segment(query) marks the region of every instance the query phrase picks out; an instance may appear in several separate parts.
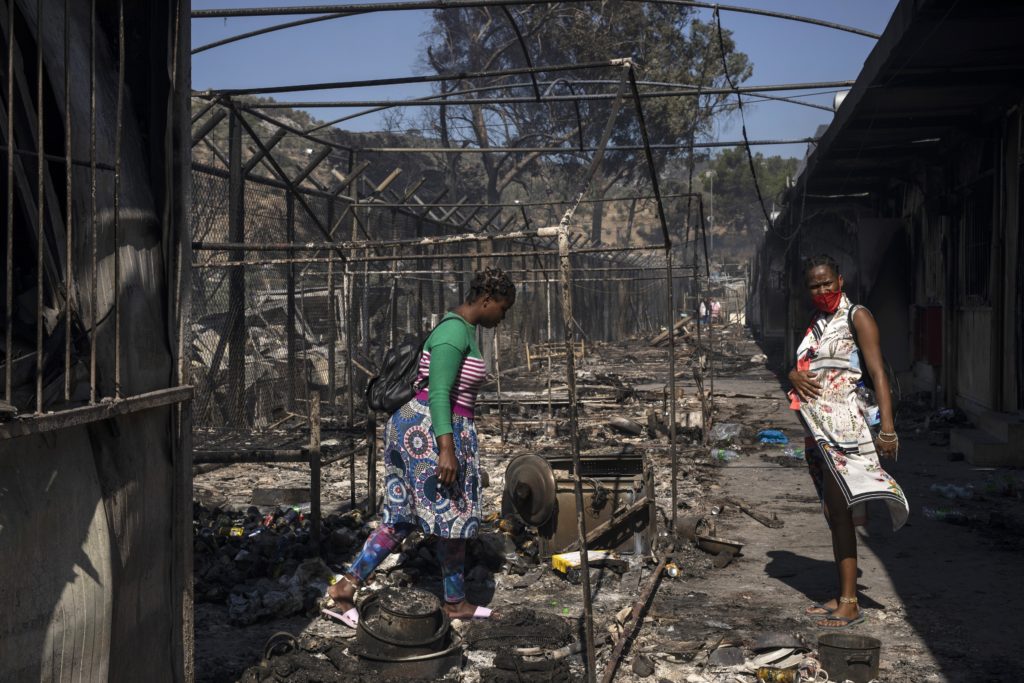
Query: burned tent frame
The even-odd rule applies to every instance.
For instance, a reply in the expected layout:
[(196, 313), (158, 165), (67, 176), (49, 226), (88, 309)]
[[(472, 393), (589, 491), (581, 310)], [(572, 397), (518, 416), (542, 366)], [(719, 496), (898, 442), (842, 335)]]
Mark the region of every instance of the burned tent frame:
[[(326, 241), (246, 244), (243, 239), (194, 241), (196, 253), (223, 253), (228, 258), (195, 265), (199, 268), (224, 268), (241, 273), (246, 265), (287, 265), (292, 279), (295, 265), (326, 264), (332, 299), (334, 265), (341, 264), (347, 297), (351, 297), (355, 276), (371, 277), (370, 263), (391, 262), (390, 277), (463, 273), (465, 269), (399, 269), (400, 260), (483, 259), (524, 256), (521, 272), (547, 274), (557, 271), (561, 290), (572, 455), (576, 473), (580, 472), (573, 320), (573, 254), (620, 254), (610, 267), (594, 266), (596, 272), (665, 269), (669, 360), (670, 422), (669, 448), (672, 465), (672, 523), (675, 527), (677, 487), (674, 284), (675, 270), (691, 270), (696, 283), (711, 276), (701, 195), (682, 192), (671, 196), (696, 199), (704, 258), (703, 270), (697, 264), (696, 238), (693, 266), (673, 265), (673, 245), (653, 154), (653, 150), (805, 142), (816, 140), (767, 140), (666, 145), (650, 141), (644, 118), (644, 98), (746, 93), (767, 99), (803, 104), (788, 97), (764, 95), (769, 92), (848, 87), (851, 81), (772, 85), (756, 87), (697, 88), (680, 84), (651, 84), (680, 90), (644, 91), (628, 58), (581, 65), (537, 66), (532, 62), (509, 6), (544, 3), (549, 0), (446, 0), (442, 2), (400, 2), (357, 5), (326, 5), (194, 11), (193, 18), (292, 15), (323, 15), (266, 27), (197, 47), (194, 53), (281, 29), (370, 12), (482, 7), (500, 7), (519, 39), (527, 67), (504, 70), (491, 75), (528, 75), (531, 81), (502, 88), (532, 88), (533, 97), (499, 96), (472, 100), (472, 104), (516, 102), (571, 102), (577, 106), (584, 100), (609, 100), (612, 108), (601, 142), (597, 146), (520, 148), (378, 147), (350, 149), (313, 135), (318, 129), (389, 107), (458, 105), (461, 101), (446, 95), (406, 100), (360, 100), (253, 105), (233, 100), (236, 96), (430, 82), (466, 78), (474, 74), (456, 74), (256, 88), (211, 90), (195, 95), (208, 100), (194, 121), (200, 120), (207, 112), (220, 110), (198, 128), (192, 140), (195, 145), (225, 116), (230, 116), (232, 155), (218, 155), (235, 187), (260, 163), (270, 167), (276, 182), (287, 191), (291, 222), (297, 201)], [(400, 172), (396, 169), (361, 199), (357, 185), (366, 183), (366, 162), (356, 164), (358, 153), (486, 154), (515, 152), (560, 155), (593, 153), (585, 179), (569, 205), (557, 226), (531, 229), (524, 207), (541, 202), (488, 204), (442, 201), (449, 190), (429, 202), (417, 197), (418, 184), (401, 196), (386, 188)], [(643, 151), (651, 182), (663, 243), (658, 247), (591, 247), (579, 236), (571, 237), (569, 227), (605, 151)], [(411, 240), (379, 240), (369, 233), (364, 216), (371, 209), (396, 211), (456, 233), (452, 236)], [(620, 71), (616, 93), (575, 91), (582, 82), (568, 82), (570, 95), (549, 95), (557, 80), (542, 95), (536, 75), (599, 67)], [(277, 120), (264, 112), (277, 107), (371, 107), (367, 110), (304, 130)], [(288, 133), (324, 147), (297, 176), (288, 177), (271, 150)], [(873, 38), (878, 35), (855, 28), (779, 12), (682, 0), (638, 0), (644, 2), (708, 9), (724, 12), (741, 12), (811, 24)], [(331, 191), (320, 185), (315, 191), (298, 187), (320, 162), (331, 155), (329, 149), (348, 152), (348, 173), (335, 175), (342, 182)], [(608, 146), (611, 129), (621, 104), (628, 99), (633, 104), (643, 145)], [(586, 555), (583, 551), (583, 596), (588, 680), (596, 680), (592, 605)], [(321, 222), (302, 195), (325, 195), (348, 204), (341, 216)], [(372, 413), (366, 419), (370, 509), (375, 509), (375, 425)], [(348, 427), (354, 428), (352, 335), (347, 330)], [(259, 149), (243, 168), (237, 136), (243, 127)], [(602, 679), (611, 681), (632, 632), (619, 641)], [(276, 127), (276, 134), (265, 144), (242, 114)], [(507, 230), (518, 218), (512, 215), (499, 229), (493, 222), (507, 209), (521, 211), (526, 230)], [(558, 255), (557, 267), (527, 268), (525, 256)], [(443, 247), (468, 243), (487, 244), (489, 252), (447, 252)], [(664, 252), (660, 263), (621, 255), (648, 249)], [(711, 414), (699, 369), (694, 370), (707, 424)], [(335, 231), (349, 217), (352, 240), (335, 240)], [(355, 504), (355, 454), (350, 460), (351, 502)], [(578, 516), (578, 545), (585, 552), (588, 537)], [(331, 308), (331, 351), (337, 340), (337, 321)], [(583, 510), (580, 477), (574, 474), (578, 510)], [(286, 252), (286, 257), (248, 258), (258, 252)], [(507, 252), (493, 252), (494, 242), (510, 242)], [(713, 343), (711, 339), (711, 399), (714, 391)], [(486, 221), (478, 215), (481, 209), (497, 209)], [(351, 325), (352, 300), (345, 305), (347, 322)], [(334, 406), (335, 387), (332, 375), (329, 405)], [(530, 252), (511, 248), (528, 244)], [(361, 230), (366, 240), (355, 238)], [(656, 576), (646, 599), (656, 586)]]

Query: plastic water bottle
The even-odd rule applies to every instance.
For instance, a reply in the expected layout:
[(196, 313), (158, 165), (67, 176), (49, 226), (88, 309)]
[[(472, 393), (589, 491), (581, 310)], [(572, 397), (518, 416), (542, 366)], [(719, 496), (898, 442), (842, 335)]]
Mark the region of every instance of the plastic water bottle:
[(857, 387), (855, 391), (863, 414), (867, 422), (871, 426), (877, 426), (880, 422), (880, 415), (876, 397), (874, 392), (866, 387), (863, 382), (858, 382)]
[(789, 446), (783, 449), (783, 453), (786, 457), (790, 458), (803, 460), (805, 456), (803, 448), (796, 448)]
[(712, 450), (711, 454), (712, 460), (720, 462), (730, 462), (740, 458), (739, 453), (733, 450), (727, 449), (717, 448)]
[(956, 510), (952, 510), (944, 508), (934, 508), (926, 506), (922, 510), (925, 517), (932, 520), (943, 521), (954, 524), (965, 524), (969, 521), (967, 517), (963, 512)]

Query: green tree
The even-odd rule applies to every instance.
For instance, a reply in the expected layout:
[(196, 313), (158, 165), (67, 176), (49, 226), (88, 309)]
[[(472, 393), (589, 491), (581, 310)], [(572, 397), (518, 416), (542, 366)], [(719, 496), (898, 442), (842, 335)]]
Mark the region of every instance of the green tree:
[[(715, 24), (698, 20), (692, 8), (628, 2), (607, 2), (564, 5), (533, 5), (510, 9), (508, 14), (498, 7), (435, 10), (427, 39), (425, 64), (432, 72), (489, 71), (522, 67), (527, 63), (509, 17), (520, 29), (534, 65), (582, 64), (629, 56), (636, 65), (642, 90), (665, 90), (677, 84), (712, 86), (725, 85)], [(461, 104), (428, 110), (428, 122), (443, 146), (518, 147), (597, 145), (610, 109), (609, 100), (580, 101), (578, 108), (571, 102), (539, 104), (532, 102)], [(644, 113), (652, 143), (682, 144), (711, 131), (714, 113), (728, 112), (732, 106), (727, 94), (644, 99)], [(514, 152), (482, 155), (483, 176), (480, 191), (488, 200), (496, 203), (511, 186), (520, 185), (528, 193), (530, 176), (539, 175), (546, 187), (557, 181), (552, 174), (575, 179), (589, 160), (579, 155), (546, 158), (534, 152)], [(540, 90), (561, 95), (586, 92), (614, 93), (619, 74), (616, 69), (604, 68), (537, 74)], [(482, 100), (499, 96), (529, 98), (535, 94), (529, 76), (497, 76), (442, 85), (436, 92), (449, 92), (463, 100)], [(642, 152), (613, 152), (606, 155), (600, 177), (595, 180), (594, 194), (604, 198), (616, 185), (644, 186), (648, 173)], [(630, 99), (623, 104), (612, 139), (612, 145), (636, 145), (641, 141), (633, 104)], [(726, 56), (731, 77), (738, 83), (748, 78), (752, 70), (746, 55), (736, 51), (731, 35), (725, 31)], [(592, 213), (593, 237), (600, 240), (602, 208), (598, 203)], [(459, 161), (453, 154), (447, 162), (454, 181)], [(658, 154), (658, 164), (685, 151)]]
[[(711, 190), (713, 190), (714, 225), (733, 231), (744, 232), (760, 229), (764, 222), (764, 215), (758, 200), (746, 151), (742, 146), (721, 151), (711, 162), (708, 170), (700, 175), (705, 196), (705, 207), (711, 207)], [(760, 152), (753, 155), (759, 188), (767, 210), (771, 211), (774, 202), (786, 185), (787, 179), (795, 176), (798, 159), (775, 156), (766, 157)]]

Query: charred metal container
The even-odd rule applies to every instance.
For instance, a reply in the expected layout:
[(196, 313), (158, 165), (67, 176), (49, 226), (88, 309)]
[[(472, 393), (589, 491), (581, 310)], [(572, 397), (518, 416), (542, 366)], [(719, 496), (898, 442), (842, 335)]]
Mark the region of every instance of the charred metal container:
[[(657, 528), (654, 495), (653, 470), (646, 461), (643, 453), (630, 449), (616, 449), (581, 454), (581, 477), (583, 481), (583, 512), (584, 526), (588, 531), (616, 518), (621, 518), (610, 525), (607, 532), (590, 544), (592, 548), (613, 549), (626, 554), (649, 554), (656, 539)], [(540, 534), (539, 551), (544, 556), (549, 556), (565, 550), (577, 537), (577, 512), (572, 474), (573, 462), (569, 454), (545, 457), (555, 475), (554, 510), (549, 520), (538, 527)], [(634, 505), (646, 497), (647, 503), (638, 508)], [(634, 510), (628, 514), (621, 514), (632, 506)]]
[(369, 651), (400, 658), (436, 653), (446, 649), (450, 639), (450, 623), (442, 608), (439, 600), (431, 593), (416, 589), (385, 590), (369, 597), (360, 606), (356, 640)]
[(438, 678), (454, 667), (460, 667), (462, 663), (462, 641), (450, 628), (450, 622), (438, 599), (429, 592), (416, 589), (387, 589), (371, 596), (361, 603), (355, 643), (349, 646), (349, 652), (357, 656), (389, 678), (409, 679)]
[(822, 668), (828, 672), (831, 680), (848, 680), (854, 683), (867, 683), (878, 678), (881, 641), (875, 638), (847, 633), (829, 633), (820, 635), (818, 639), (818, 652)]

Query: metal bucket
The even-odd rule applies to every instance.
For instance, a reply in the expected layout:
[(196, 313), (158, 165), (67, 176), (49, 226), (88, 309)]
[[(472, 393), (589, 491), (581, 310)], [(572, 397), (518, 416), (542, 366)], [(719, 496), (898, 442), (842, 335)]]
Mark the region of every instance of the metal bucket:
[(830, 680), (841, 681), (849, 680), (853, 683), (866, 683), (878, 677), (880, 649), (881, 644), (878, 639), (866, 636), (842, 633), (821, 634), (818, 639), (818, 653), (822, 668), (828, 672)]

